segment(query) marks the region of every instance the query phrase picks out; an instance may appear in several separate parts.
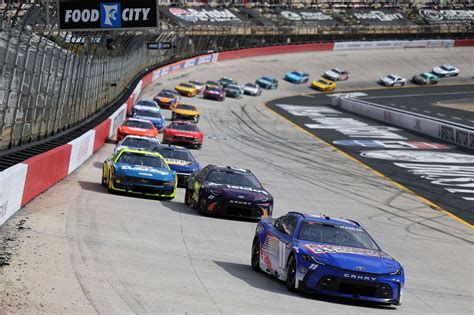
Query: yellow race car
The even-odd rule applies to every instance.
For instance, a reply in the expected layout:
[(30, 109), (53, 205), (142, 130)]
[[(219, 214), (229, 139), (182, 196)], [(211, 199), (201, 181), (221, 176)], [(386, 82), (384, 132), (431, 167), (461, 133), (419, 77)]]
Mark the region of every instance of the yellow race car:
[(195, 122), (197, 123), (199, 120), (200, 113), (195, 106), (187, 104), (178, 104), (172, 111), (172, 120), (183, 120)]
[(322, 78), (320, 78), (317, 80), (312, 81), (311, 86), (311, 88), (324, 92), (330, 92), (334, 91), (336, 87), (336, 83), (332, 81)]
[(197, 95), (198, 94), (198, 90), (197, 89), (193, 84), (189, 83), (181, 83), (175, 87), (175, 90), (179, 92), (181, 95), (189, 97), (193, 97)]

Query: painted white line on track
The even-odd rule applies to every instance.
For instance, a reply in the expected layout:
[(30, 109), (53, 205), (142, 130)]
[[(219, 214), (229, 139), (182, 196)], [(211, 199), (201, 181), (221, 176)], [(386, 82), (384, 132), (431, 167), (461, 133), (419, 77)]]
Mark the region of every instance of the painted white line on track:
[(431, 111), (425, 110), (422, 111), (426, 113), (431, 113)]
[(439, 113), (436, 114), (443, 117), (446, 117), (446, 115)]
[(403, 98), (416, 97), (423, 96), (421, 97), (434, 96), (452, 95), (469, 94), (474, 94), (474, 92), (447, 92), (445, 93), (425, 93), (413, 94), (395, 95), (379, 96), (375, 96), (363, 97), (363, 99), (375, 99), (394, 98)]
[(450, 117), (456, 120), (462, 120), (462, 118), (454, 116)]
[(407, 107), (403, 105), (399, 106), (402, 108), (406, 108)]
[(418, 109), (413, 107), (409, 108), (416, 111), (418, 111)]

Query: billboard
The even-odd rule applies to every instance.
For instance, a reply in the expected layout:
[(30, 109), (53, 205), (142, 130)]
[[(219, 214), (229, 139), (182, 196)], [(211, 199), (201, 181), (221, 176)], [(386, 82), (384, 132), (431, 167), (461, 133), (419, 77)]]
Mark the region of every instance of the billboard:
[(306, 24), (328, 26), (333, 26), (337, 24), (337, 21), (331, 16), (325, 14), (321, 11), (318, 10), (304, 9), (299, 10), (295, 9), (292, 10), (288, 9), (278, 11), (278, 15), (280, 19), (288, 24)]
[(440, 10), (426, 9), (422, 9), (418, 11), (419, 15), (426, 23), (431, 25), (434, 24), (474, 24), (474, 10)]
[(363, 25), (372, 26), (403, 26), (412, 25), (412, 22), (402, 13), (397, 10), (391, 9), (372, 10), (370, 9), (349, 9), (348, 12), (352, 19), (353, 20)]
[(160, 13), (167, 17), (177, 24), (188, 26), (191, 25), (208, 25), (217, 26), (236, 25), (234, 24), (240, 25), (253, 24), (246, 17), (230, 9), (218, 8), (189, 8), (167, 7), (160, 8)]
[(136, 1), (128, 0), (118, 0), (114, 1), (59, 1), (59, 26), (61, 30), (78, 30), (91, 29), (106, 30), (128, 28), (148, 28), (157, 27), (157, 6), (156, 1), (152, 1), (140, 0)]

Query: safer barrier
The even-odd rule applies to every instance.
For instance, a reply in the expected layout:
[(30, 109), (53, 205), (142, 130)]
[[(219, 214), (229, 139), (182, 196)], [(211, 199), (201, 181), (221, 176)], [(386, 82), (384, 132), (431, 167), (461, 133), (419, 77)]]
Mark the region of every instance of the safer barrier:
[(455, 123), (423, 115), (368, 102), (367, 101), (345, 96), (342, 94), (333, 98), (333, 105), (338, 106), (347, 111), (351, 112), (399, 127), (446, 141), (469, 149), (474, 150), (474, 128), (460, 124)]
[[(219, 53), (211, 53), (183, 60), (154, 70), (147, 74), (137, 85), (128, 100), (103, 122), (93, 129), (87, 132), (69, 143), (36, 156), (0, 172), (0, 226), (24, 205), (74, 171), (105, 143), (108, 138), (114, 138), (117, 128), (123, 121), (143, 89), (160, 78), (178, 70), (213, 62), (245, 57), (299, 52), (336, 50), (336, 47), (348, 47), (348, 43), (322, 43), (318, 44), (292, 45), (244, 49)], [(449, 141), (453, 134), (457, 135), (455, 142), (465, 138), (465, 133), (443, 127), (438, 130), (441, 139)], [(452, 41), (455, 47), (462, 46), (474, 46), (474, 40)], [(473, 148), (474, 136), (472, 132), (468, 135), (469, 147)], [(427, 45), (422, 47), (452, 47), (452, 45)], [(379, 44), (370, 44), (374, 46), (384, 46)]]

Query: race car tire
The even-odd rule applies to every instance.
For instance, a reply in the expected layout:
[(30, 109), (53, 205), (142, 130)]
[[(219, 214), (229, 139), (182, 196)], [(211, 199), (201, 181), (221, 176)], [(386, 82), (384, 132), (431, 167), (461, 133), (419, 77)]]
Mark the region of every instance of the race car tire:
[(401, 86), (405, 86), (407, 84), (405, 82), (401, 84)]
[(295, 254), (291, 254), (287, 264), (287, 278), (285, 283), (287, 288), (290, 292), (293, 292), (297, 291), (296, 282), (296, 263)]
[(251, 260), (251, 266), (254, 271), (259, 272), (261, 271), (260, 266), (260, 243), (258, 237), (259, 236), (256, 236), (253, 241), (252, 245)]
[(111, 181), (112, 175), (110, 171), (108, 177), (107, 189), (109, 193), (113, 193), (114, 192), (112, 186), (112, 179)]
[(192, 205), (190, 201), (190, 194), (192, 193), (191, 190), (189, 190), (186, 186), (185, 192), (185, 196), (184, 201), (185, 205), (192, 208)]
[(196, 207), (198, 214), (203, 215), (207, 214), (206, 213), (205, 209), (203, 207), (203, 202), (200, 200), (202, 199), (200, 195), (198, 201), (198, 202)]
[(195, 149), (200, 150), (202, 147), (202, 145), (200, 144), (196, 145), (195, 144)]
[(101, 183), (105, 188), (107, 184), (105, 173), (105, 167), (103, 166), (102, 176)]

